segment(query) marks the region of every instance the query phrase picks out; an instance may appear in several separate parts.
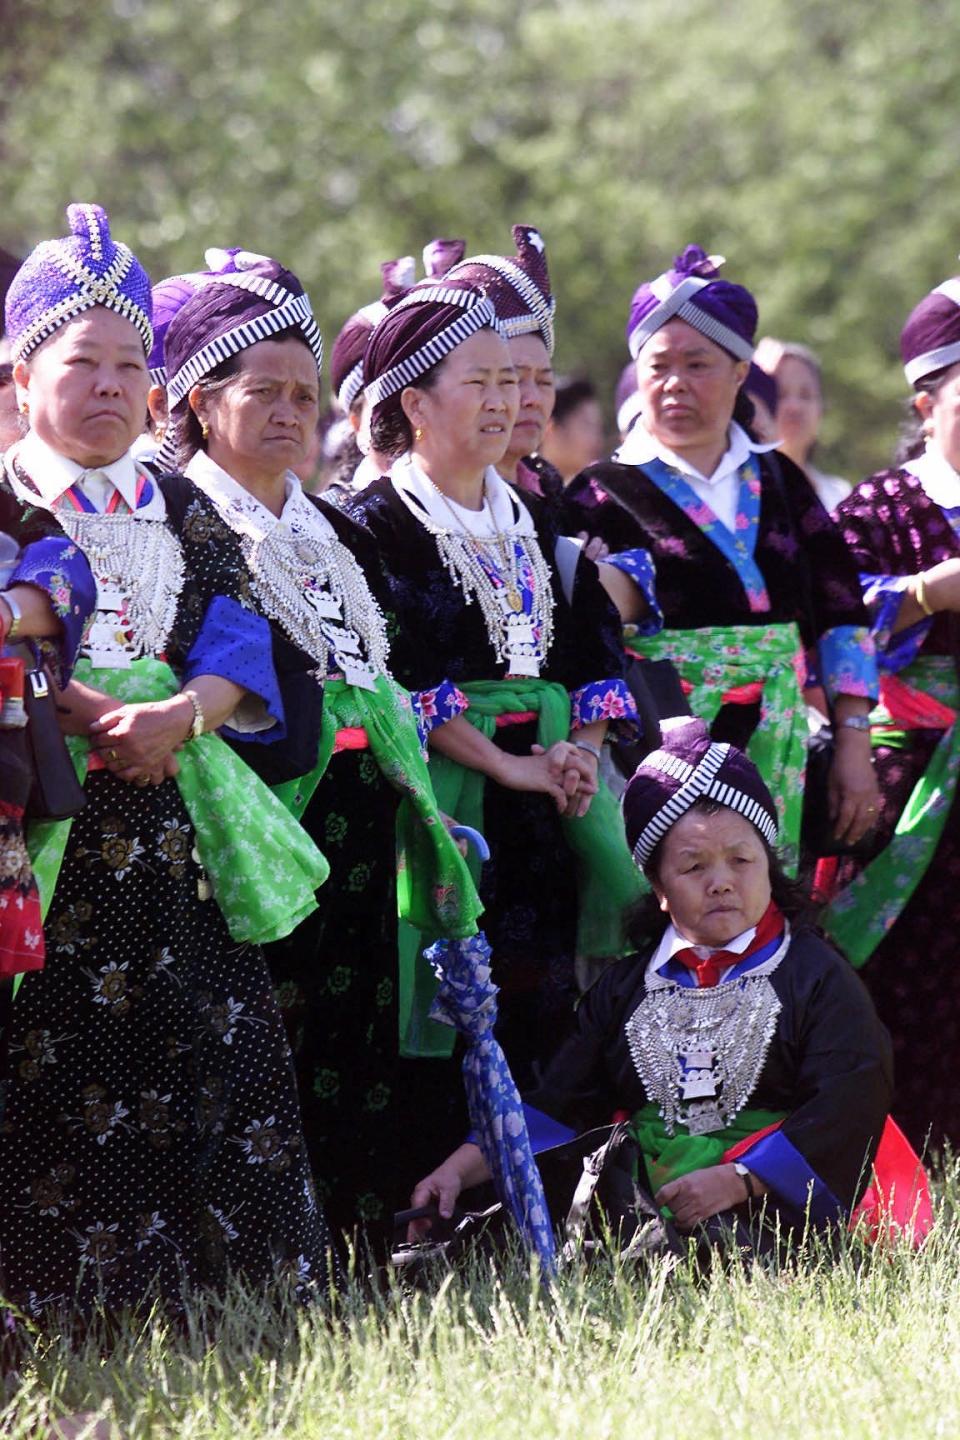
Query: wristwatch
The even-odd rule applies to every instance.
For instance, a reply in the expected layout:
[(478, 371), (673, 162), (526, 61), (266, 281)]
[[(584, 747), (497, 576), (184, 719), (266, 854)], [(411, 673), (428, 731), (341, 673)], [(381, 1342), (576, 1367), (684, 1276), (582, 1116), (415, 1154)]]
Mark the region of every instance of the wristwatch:
[(746, 1191), (746, 1196), (748, 1200), (753, 1200), (757, 1198), (757, 1193), (753, 1182), (753, 1178), (751, 1173), (745, 1165), (739, 1162), (734, 1162), (734, 1169), (738, 1176), (743, 1180)]

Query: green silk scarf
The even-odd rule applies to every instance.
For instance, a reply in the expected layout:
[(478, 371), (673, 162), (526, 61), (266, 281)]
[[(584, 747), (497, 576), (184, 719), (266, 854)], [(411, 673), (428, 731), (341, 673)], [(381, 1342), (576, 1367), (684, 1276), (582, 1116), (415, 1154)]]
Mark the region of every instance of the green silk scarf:
[[(644, 892), (644, 884), (627, 847), (622, 816), (613, 796), (602, 780), (585, 817), (561, 820), (564, 837), (577, 859), (579, 902), (577, 952), (583, 958), (613, 958), (625, 953), (624, 913)], [(465, 718), (490, 739), (495, 735), (497, 715), (531, 712), (537, 714), (537, 742), (545, 748), (570, 736), (570, 695), (563, 686), (537, 678), (518, 678), (467, 683), (461, 687), (471, 704)], [(418, 1056), (449, 1056), (454, 1038), (450, 1027), (438, 1025), (426, 1018), (438, 983), (418, 956), (429, 938), (406, 926), (401, 936), (400, 1030), (402, 1054)], [(430, 767), (439, 808), (459, 822), (482, 831), (485, 776), (434, 751)], [(470, 864), (479, 877), (479, 863), (473, 856)]]
[(657, 1103), (650, 1102), (633, 1115), (628, 1129), (644, 1156), (651, 1193), (655, 1195), (662, 1186), (686, 1174), (722, 1163), (724, 1155), (730, 1148), (767, 1127), (778, 1124), (786, 1118), (786, 1112), (776, 1112), (755, 1108), (742, 1110), (729, 1125), (721, 1130), (693, 1136), (679, 1124), (672, 1136), (667, 1133)]
[[(960, 777), (960, 724), (955, 723), (944, 731), (922, 776), (918, 780), (900, 816), (890, 842), (831, 903), (821, 918), (821, 925), (855, 968), (863, 966), (901, 915), (927, 871), (943, 835)], [(960, 691), (954, 661), (950, 656), (922, 656), (898, 673), (901, 680), (954, 709), (960, 708)], [(887, 721), (888, 717), (880, 706), (873, 714), (872, 744), (905, 748), (910, 745), (909, 732)]]
[(316, 766), (305, 777), (273, 787), (274, 792), (293, 814), (301, 818), (333, 755), (338, 730), (361, 727), (366, 733), (371, 754), (387, 781), (404, 797), (398, 819), (398, 908), (400, 917), (435, 939), (439, 937), (464, 938), (477, 932), (477, 920), (482, 908), (470, 870), (444, 823), (433, 790), (431, 771), (423, 754), (408, 692), (387, 676), (380, 675), (372, 692), (337, 679), (324, 681), (321, 735)]
[[(315, 893), (330, 873), (325, 858), (272, 793), (218, 734), (209, 732), (183, 746), (177, 753), (180, 769), (175, 780), (195, 830), (197, 851), (232, 937), (241, 943), (266, 943), (289, 934), (317, 905)], [(178, 693), (181, 684), (168, 664), (153, 657), (143, 657), (126, 669), (94, 669), (85, 658), (75, 666), (76, 679), (116, 699), (118, 704), (156, 702)], [(72, 821), (40, 822), (30, 826), (29, 848), (46, 916), (65, 853)], [(80, 782), (86, 780), (90, 743), (83, 737), (70, 737), (67, 741)]]
[(768, 625), (742, 625), (693, 630), (665, 630), (654, 636), (624, 636), (627, 649), (641, 659), (673, 661), (683, 679), (693, 686), (688, 697), (692, 713), (710, 725), (716, 719), (726, 692), (737, 687), (759, 683), (762, 687), (760, 719), (746, 750), (774, 798), (778, 816), (780, 847), (790, 871), (796, 871), (801, 828), (808, 728), (799, 672), (803, 648), (796, 624), (773, 623)]

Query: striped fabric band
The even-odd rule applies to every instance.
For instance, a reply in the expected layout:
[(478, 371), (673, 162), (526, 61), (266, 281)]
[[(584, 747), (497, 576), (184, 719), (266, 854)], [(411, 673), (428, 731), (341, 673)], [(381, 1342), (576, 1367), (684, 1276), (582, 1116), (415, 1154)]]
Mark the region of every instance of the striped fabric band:
[(775, 821), (763, 805), (737, 788), (718, 779), (718, 774), (730, 752), (731, 746), (725, 743), (713, 743), (695, 769), (674, 757), (658, 753), (647, 757), (643, 762), (644, 767), (652, 766), (675, 778), (683, 779), (680, 787), (642, 831), (633, 849), (633, 859), (641, 870), (647, 865), (654, 851), (672, 826), (701, 798), (711, 799), (734, 810), (751, 823), (772, 847), (777, 841), (777, 827)]
[(464, 311), (421, 348), (379, 376), (366, 387), (365, 395), (371, 409), (412, 384), (472, 335), (485, 328), (492, 328), (502, 333), (493, 304), (486, 296), (480, 298), (468, 291), (437, 286), (425, 288), (399, 302), (390, 312), (391, 317), (400, 310), (418, 303), (456, 304)]
[(755, 348), (741, 336), (691, 302), (691, 297), (711, 282), (695, 276), (688, 276), (652, 311), (640, 323), (629, 337), (628, 346), (631, 356), (636, 360), (644, 344), (672, 318), (682, 319), (710, 339), (741, 359), (751, 360)]
[(114, 311), (130, 321), (136, 329), (147, 354), (153, 347), (153, 327), (149, 316), (135, 300), (124, 294), (119, 288), (134, 263), (134, 257), (129, 248), (118, 242), (116, 246), (117, 254), (108, 269), (100, 274), (53, 247), (52, 260), (64, 274), (80, 288), (45, 311), (16, 338), (11, 347), (13, 362), (25, 358), (45, 340), (64, 324), (98, 305)]
[(314, 356), (319, 373), (322, 365), (323, 346), (321, 334), (313, 316), (309, 299), (305, 294), (297, 296), (261, 277), (248, 275), (218, 277), (216, 284), (230, 284), (250, 291), (276, 305), (275, 309), (245, 322), (210, 342), (188, 360), (168, 382), (168, 407), (172, 411), (200, 379), (228, 359), (262, 340), (268, 339), (284, 330), (295, 327), (301, 330)]
[(363, 362), (361, 358), (349, 371), (337, 393), (337, 400), (344, 411), (349, 413), (355, 400), (363, 388)]
[(500, 322), (503, 333), (509, 338), (520, 334), (540, 332), (549, 354), (554, 354), (555, 337), (553, 320), (556, 306), (555, 298), (546, 299), (538, 285), (509, 257), (493, 255), (470, 256), (466, 264), (470, 266), (482, 265), (499, 273), (507, 280), (527, 307), (529, 313), (516, 317), (502, 318)]
[(908, 383), (914, 384), (919, 380), (951, 365), (960, 360), (960, 341), (928, 352), (916, 357), (904, 366), (904, 372)]

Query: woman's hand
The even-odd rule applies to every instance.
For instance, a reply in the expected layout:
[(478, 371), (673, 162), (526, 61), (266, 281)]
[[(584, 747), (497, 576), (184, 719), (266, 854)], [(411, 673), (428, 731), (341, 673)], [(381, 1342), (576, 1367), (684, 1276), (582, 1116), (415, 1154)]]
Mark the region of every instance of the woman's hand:
[[(443, 1220), (452, 1218), (457, 1200), (462, 1190), (481, 1183), (491, 1177), (480, 1148), (471, 1142), (467, 1142), (450, 1155), (445, 1161), (416, 1185), (411, 1196), (411, 1208), (435, 1204)], [(408, 1231), (408, 1242), (414, 1243), (430, 1230), (431, 1221), (426, 1219), (411, 1222)]]
[(152, 703), (123, 705), (108, 712), (90, 725), (91, 748), (101, 755), (108, 767), (122, 779), (137, 781), (145, 774), (150, 777), (163, 770), (173, 751), (184, 743), (193, 726), (194, 710), (188, 697), (177, 695), (169, 699)]
[(587, 531), (580, 531), (575, 538), (583, 543), (583, 554), (589, 559), (597, 563), (605, 560), (610, 553), (608, 545), (599, 537), (590, 537)]
[(880, 793), (872, 762), (869, 732), (852, 730), (837, 726), (835, 730), (835, 750), (828, 783), (829, 814), (834, 823), (834, 834), (838, 840), (853, 845), (876, 824), (880, 807)]
[[(515, 756), (503, 752), (498, 781), (506, 788), (529, 792), (549, 794), (554, 800), (561, 815), (584, 813), (596, 789), (596, 778), (591, 773), (592, 758), (567, 741), (557, 741), (547, 750), (535, 744), (529, 756)], [(581, 811), (584, 799), (586, 803)]]
[[(662, 1187), (655, 1195), (656, 1205), (669, 1207), (679, 1229), (688, 1230), (714, 1215), (744, 1203), (747, 1197), (744, 1180), (736, 1171), (732, 1162), (696, 1170)], [(753, 1185), (757, 1196), (767, 1192), (767, 1187), (754, 1176)]]

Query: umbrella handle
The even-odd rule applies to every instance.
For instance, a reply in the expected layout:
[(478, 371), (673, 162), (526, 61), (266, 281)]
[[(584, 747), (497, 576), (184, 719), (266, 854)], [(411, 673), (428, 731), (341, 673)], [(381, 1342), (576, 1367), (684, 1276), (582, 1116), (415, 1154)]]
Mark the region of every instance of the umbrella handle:
[(490, 859), (490, 848), (483, 835), (477, 830), (470, 826), (457, 824), (451, 828), (450, 833), (454, 839), (463, 839), (474, 846), (479, 859), (482, 864)]

